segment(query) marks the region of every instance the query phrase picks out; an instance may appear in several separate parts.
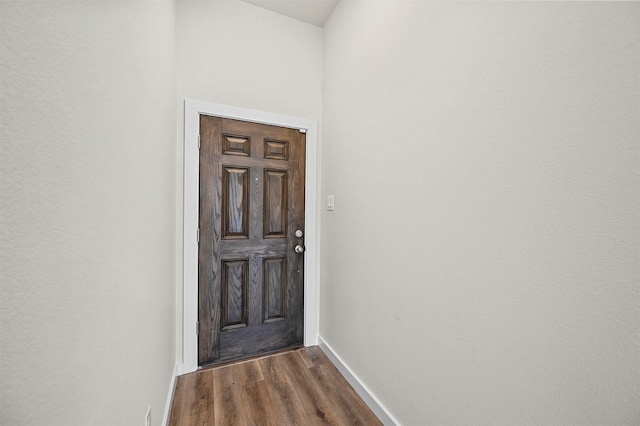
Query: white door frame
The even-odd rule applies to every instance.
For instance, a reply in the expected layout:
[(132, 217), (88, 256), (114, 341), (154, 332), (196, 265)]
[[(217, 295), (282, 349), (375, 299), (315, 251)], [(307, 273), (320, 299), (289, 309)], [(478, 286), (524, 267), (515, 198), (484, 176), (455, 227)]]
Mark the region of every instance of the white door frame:
[(318, 345), (318, 339), (316, 270), (317, 240), (316, 230), (317, 226), (317, 169), (316, 165), (317, 153), (317, 122), (307, 119), (285, 116), (254, 110), (190, 99), (185, 99), (184, 169), (184, 270), (183, 283), (184, 287), (183, 304), (183, 362), (179, 367), (179, 375), (195, 371), (198, 367), (198, 341), (196, 333), (196, 324), (198, 317), (198, 248), (197, 237), (199, 202), (199, 118), (201, 114), (290, 128), (295, 128), (306, 132), (305, 225), (305, 239), (306, 251), (304, 259), (304, 346)]

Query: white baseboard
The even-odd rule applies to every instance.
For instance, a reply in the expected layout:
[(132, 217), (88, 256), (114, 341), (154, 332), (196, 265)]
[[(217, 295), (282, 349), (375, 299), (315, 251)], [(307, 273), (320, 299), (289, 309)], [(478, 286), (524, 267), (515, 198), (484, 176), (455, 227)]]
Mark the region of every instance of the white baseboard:
[(361, 381), (325, 340), (319, 335), (319, 346), (358, 394), (385, 426), (399, 426), (400, 424), (374, 395)]
[(163, 419), (161, 424), (164, 426), (168, 425), (171, 406), (172, 404), (175, 388), (179, 364), (175, 364), (173, 371), (171, 376), (169, 389), (164, 411)]

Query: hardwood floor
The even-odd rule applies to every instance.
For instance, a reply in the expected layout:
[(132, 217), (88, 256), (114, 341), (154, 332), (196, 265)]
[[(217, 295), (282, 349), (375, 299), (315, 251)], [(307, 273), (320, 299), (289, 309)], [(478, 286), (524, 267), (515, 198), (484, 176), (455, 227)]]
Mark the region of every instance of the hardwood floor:
[(169, 422), (169, 426), (234, 425), (319, 425), (323, 424), (344, 425), (378, 425), (382, 424), (368, 407), (359, 397), (318, 346), (281, 353), (261, 358), (204, 370), (178, 377)]

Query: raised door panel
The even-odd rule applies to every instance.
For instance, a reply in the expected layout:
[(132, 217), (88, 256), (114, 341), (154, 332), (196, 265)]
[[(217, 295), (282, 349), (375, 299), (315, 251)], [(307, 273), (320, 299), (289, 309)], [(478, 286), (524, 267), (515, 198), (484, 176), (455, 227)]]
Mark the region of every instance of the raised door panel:
[(284, 320), (285, 316), (286, 298), (287, 262), (285, 257), (280, 257), (276, 258), (265, 258), (263, 261), (263, 314), (265, 323)]
[(263, 204), (264, 214), (263, 225), (265, 238), (286, 238), (287, 226), (287, 205), (288, 201), (287, 196), (288, 188), (287, 177), (287, 172), (279, 170), (270, 170), (268, 169), (264, 171), (264, 199)]
[(222, 234), (224, 239), (229, 239), (248, 238), (249, 218), (249, 168), (227, 167), (223, 167), (222, 174)]
[(264, 144), (264, 158), (271, 159), (284, 160), (288, 160), (289, 156), (289, 141), (280, 141), (265, 139)]
[(222, 307), (221, 311), (222, 317), (221, 325), (223, 330), (227, 330), (247, 326), (248, 312), (247, 308), (248, 294), (248, 259), (222, 260), (222, 267), (221, 288), (222, 294), (221, 301)]
[(234, 155), (247, 157), (251, 155), (251, 141), (250, 137), (234, 135), (224, 134), (222, 141), (222, 154), (229, 155)]

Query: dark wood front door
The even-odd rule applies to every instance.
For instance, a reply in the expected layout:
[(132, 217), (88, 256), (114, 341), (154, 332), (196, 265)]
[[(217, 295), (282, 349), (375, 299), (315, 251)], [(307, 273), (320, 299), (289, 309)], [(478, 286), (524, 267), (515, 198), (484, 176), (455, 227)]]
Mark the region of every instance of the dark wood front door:
[(298, 130), (201, 115), (200, 119), (199, 236), (199, 312), (198, 359), (200, 365), (250, 356), (283, 348), (298, 346), (303, 343), (303, 254), (295, 252), (296, 245), (304, 246), (303, 237), (296, 236), (296, 230), (304, 231), (305, 135)]

